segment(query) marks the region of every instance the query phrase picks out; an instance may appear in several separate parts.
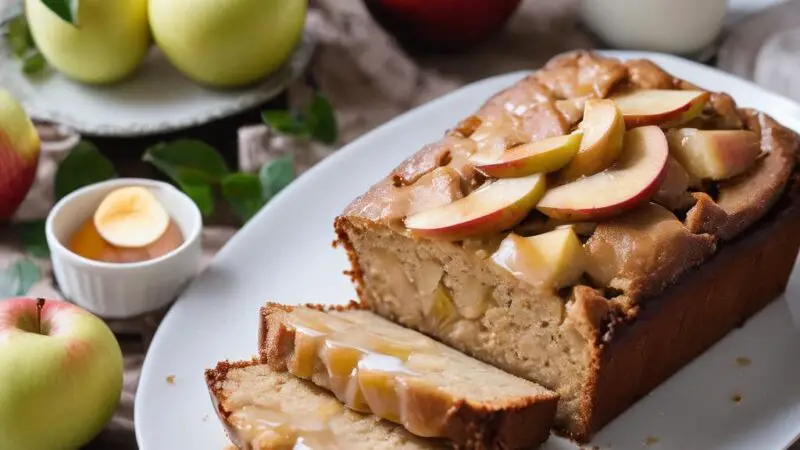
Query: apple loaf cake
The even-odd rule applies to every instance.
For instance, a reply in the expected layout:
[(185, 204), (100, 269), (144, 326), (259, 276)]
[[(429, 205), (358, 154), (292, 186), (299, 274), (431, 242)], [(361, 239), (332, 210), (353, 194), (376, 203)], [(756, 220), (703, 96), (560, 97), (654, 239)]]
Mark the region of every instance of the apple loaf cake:
[(419, 333), (392, 323), (371, 312), (353, 307), (325, 310), (320, 307), (294, 307), (268, 303), (261, 310), (259, 350), (263, 362), (275, 371), (288, 372), (333, 392), (338, 399), (351, 409), (376, 415), (402, 425), (413, 434), (424, 437), (445, 438), (460, 449), (528, 449), (536, 447), (547, 439), (552, 425), (557, 403), (557, 395), (533, 383), (476, 360)]
[(352, 203), (334, 222), (339, 244), (346, 249), (353, 267), (350, 272), (363, 305), (388, 319), (421, 332), (485, 362), (559, 393), (555, 428), (581, 442), (783, 291), (800, 247), (796, 134), (759, 111), (738, 108), (731, 96), (705, 90), (670, 75), (648, 60), (621, 61), (583, 51), (556, 56), (546, 66), (489, 99), (476, 113), (457, 124), (439, 140), (422, 148)]
[(216, 368), (207, 370), (205, 376), (211, 398), (217, 413), (229, 437), (236, 447), (243, 450), (327, 449), (358, 450), (446, 450), (448, 446), (438, 440), (418, 438), (398, 425), (381, 420), (372, 414), (362, 414), (343, 407), (339, 401), (328, 392), (285, 372), (275, 372), (268, 367), (255, 361), (229, 362), (225, 361), (217, 364)]

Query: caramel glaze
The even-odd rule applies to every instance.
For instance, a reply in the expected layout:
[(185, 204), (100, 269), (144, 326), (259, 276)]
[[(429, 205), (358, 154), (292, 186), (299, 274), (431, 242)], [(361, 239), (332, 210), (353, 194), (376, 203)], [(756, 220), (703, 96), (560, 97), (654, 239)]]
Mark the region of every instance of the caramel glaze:
[(404, 406), (410, 404), (404, 398), (412, 381), (426, 370), (442, 370), (438, 363), (444, 364), (438, 356), (439, 350), (431, 340), (424, 338), (410, 342), (405, 339), (375, 334), (360, 328), (357, 323), (310, 309), (296, 309), (290, 315), (290, 322), (296, 333), (295, 360), (288, 365), (288, 371), (296, 376), (307, 379), (320, 375), (315, 364), (317, 360), (322, 361), (325, 367), (321, 376), (327, 377), (327, 386), (343, 404), (354, 410), (369, 413), (402, 425), (414, 434), (425, 437), (444, 437), (443, 430), (432, 424), (418, 420), (418, 415)]

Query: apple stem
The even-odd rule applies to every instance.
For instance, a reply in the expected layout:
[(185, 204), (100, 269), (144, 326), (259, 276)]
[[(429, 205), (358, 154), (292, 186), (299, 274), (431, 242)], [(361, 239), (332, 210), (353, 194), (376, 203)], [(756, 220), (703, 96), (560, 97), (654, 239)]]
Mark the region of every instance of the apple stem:
[(43, 334), (43, 331), (41, 325), (41, 317), (43, 308), (46, 300), (43, 298), (39, 298), (38, 297), (36, 307), (37, 305), (36, 327), (36, 329), (39, 334)]

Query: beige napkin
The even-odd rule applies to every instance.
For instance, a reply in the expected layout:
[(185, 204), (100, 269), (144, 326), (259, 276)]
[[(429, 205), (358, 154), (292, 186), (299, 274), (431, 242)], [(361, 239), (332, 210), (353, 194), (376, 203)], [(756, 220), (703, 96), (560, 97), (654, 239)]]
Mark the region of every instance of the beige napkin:
[(800, 102), (800, 78), (797, 71), (800, 66), (800, 0), (790, 0), (743, 20), (732, 29), (719, 50), (718, 61), (719, 68), (755, 82), (769, 89)]

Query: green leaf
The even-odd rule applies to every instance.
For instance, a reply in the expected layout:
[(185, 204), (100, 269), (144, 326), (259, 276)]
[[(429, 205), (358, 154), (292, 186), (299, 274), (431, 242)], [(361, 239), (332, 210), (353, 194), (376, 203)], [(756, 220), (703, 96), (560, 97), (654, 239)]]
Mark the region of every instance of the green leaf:
[(58, 167), (55, 175), (54, 186), (54, 193), (56, 200), (60, 199), (79, 188), (116, 177), (117, 175), (112, 163), (106, 157), (101, 154), (95, 145), (88, 141), (80, 141), (71, 151)]
[(262, 111), (262, 121), (277, 132), (293, 136), (308, 138), (311, 134), (311, 131), (303, 118), (289, 111), (273, 110)]
[(146, 150), (142, 160), (151, 163), (175, 182), (188, 196), (194, 200), (203, 215), (207, 217), (214, 212), (214, 195), (212, 185), (219, 182), (230, 172), (226, 163), (220, 154), (212, 147), (202, 141), (186, 139), (181, 139), (168, 142), (162, 142)]
[(43, 4), (47, 7), (63, 20), (74, 25), (78, 23), (77, 13), (79, 0), (41, 0)]
[(334, 144), (338, 138), (338, 123), (333, 109), (327, 98), (317, 91), (308, 107), (305, 115), (312, 138), (326, 144)]
[(28, 25), (24, 14), (20, 14), (14, 18), (8, 23), (6, 31), (6, 40), (14, 56), (21, 59), (28, 51), (32, 47)]
[(262, 188), (258, 176), (248, 173), (236, 173), (228, 176), (222, 181), (221, 188), (223, 196), (229, 204), (232, 210), (240, 219), (244, 223), (249, 220), (264, 206), (265, 202), (262, 196)]
[(188, 195), (196, 204), (204, 217), (208, 217), (213, 213), (215, 206), (214, 196), (212, 187), (210, 184), (198, 183), (191, 183), (177, 182), (182, 191)]
[(27, 259), (22, 259), (17, 261), (10, 266), (0, 271), (0, 298), (20, 296), (25, 295), (28, 291), (41, 277), (41, 272), (36, 264)]
[(168, 142), (162, 142), (146, 150), (142, 160), (151, 163), (177, 183), (186, 182), (197, 183), (201, 182), (208, 183), (217, 183), (230, 172), (227, 165), (222, 157), (214, 148), (199, 140), (181, 139)]
[(262, 197), (266, 202), (288, 185), (294, 179), (294, 167), (292, 155), (287, 155), (271, 161), (264, 165), (259, 172), (259, 178), (262, 188)]
[(35, 220), (37, 221), (24, 222), (16, 224), (20, 240), (25, 250), (29, 255), (40, 258), (45, 258), (49, 257), (50, 253), (49, 247), (47, 243), (45, 232), (45, 220)]
[(24, 58), (23, 63), (23, 72), (27, 75), (33, 75), (39, 73), (46, 67), (47, 63), (43, 55), (37, 51), (30, 54)]

